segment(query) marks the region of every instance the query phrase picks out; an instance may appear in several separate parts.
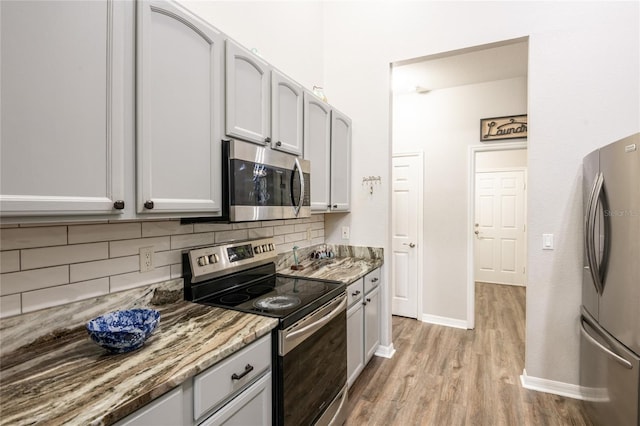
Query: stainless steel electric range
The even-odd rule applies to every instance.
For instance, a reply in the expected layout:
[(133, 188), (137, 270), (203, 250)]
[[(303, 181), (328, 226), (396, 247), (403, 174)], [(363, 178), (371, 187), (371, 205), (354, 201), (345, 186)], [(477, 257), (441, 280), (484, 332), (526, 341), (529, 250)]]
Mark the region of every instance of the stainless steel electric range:
[(340, 282), (304, 279), (276, 274), (276, 247), (272, 238), (268, 238), (192, 249), (183, 253), (183, 267), (185, 299), (197, 303), (278, 318), (279, 324), (273, 332), (273, 418), (273, 424), (280, 425), (342, 424), (346, 417), (347, 383), (346, 362), (346, 300), (345, 285)]

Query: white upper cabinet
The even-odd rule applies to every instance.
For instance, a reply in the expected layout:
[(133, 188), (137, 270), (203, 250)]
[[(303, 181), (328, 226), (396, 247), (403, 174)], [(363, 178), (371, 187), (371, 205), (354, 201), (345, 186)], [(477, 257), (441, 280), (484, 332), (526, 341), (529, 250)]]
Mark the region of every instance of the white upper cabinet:
[(230, 40), (226, 40), (226, 135), (263, 145), (271, 142), (270, 115), (270, 68), (268, 64), (245, 48)]
[(324, 212), (330, 208), (331, 144), (331, 107), (311, 93), (304, 91), (304, 158), (311, 161), (311, 186), (310, 190), (311, 204), (311, 211)]
[(333, 108), (331, 115), (331, 211), (349, 211), (350, 207), (351, 164), (351, 119)]
[(79, 2), (39, 1), (0, 1), (1, 76), (0, 155), (0, 209), (2, 216), (120, 215), (124, 210), (124, 163), (125, 139), (131, 140), (125, 129), (133, 124), (125, 114), (132, 107), (133, 98), (127, 91), (127, 78), (133, 79), (133, 4), (126, 2), (96, 0)]
[(216, 30), (174, 3), (156, 0), (139, 2), (137, 20), (137, 66), (137, 138), (138, 212), (151, 213), (184, 212), (220, 214), (221, 210), (221, 149), (223, 105), (223, 38)]
[(271, 73), (272, 77), (271, 97), (272, 101), (271, 113), (272, 121), (272, 140), (271, 144), (272, 148), (300, 156), (303, 151), (303, 92), (301, 86), (281, 73), (274, 69)]

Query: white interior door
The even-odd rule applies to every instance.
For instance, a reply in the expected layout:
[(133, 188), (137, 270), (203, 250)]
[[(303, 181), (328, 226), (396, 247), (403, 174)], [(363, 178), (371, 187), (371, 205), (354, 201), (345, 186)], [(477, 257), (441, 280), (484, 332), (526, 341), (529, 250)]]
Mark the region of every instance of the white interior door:
[(392, 314), (413, 318), (417, 318), (421, 305), (420, 300), (421, 292), (419, 288), (421, 277), (419, 262), (421, 250), (422, 214), (423, 157), (420, 153), (407, 155), (394, 155), (393, 159), (392, 182), (392, 265), (391, 269), (392, 293)]
[(497, 171), (477, 172), (475, 181), (475, 221), (474, 225), (475, 239), (475, 280), (483, 282), (516, 285), (525, 285), (525, 202), (526, 178), (524, 169), (516, 171)]

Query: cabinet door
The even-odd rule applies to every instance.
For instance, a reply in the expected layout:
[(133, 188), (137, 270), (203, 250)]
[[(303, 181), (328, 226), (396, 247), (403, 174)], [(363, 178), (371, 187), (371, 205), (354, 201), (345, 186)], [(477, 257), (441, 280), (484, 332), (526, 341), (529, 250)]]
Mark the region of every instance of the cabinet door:
[(364, 367), (364, 305), (358, 302), (347, 311), (347, 374), (349, 387), (353, 384)]
[(226, 134), (229, 136), (260, 144), (265, 144), (271, 142), (270, 133), (270, 71), (269, 66), (250, 51), (230, 40), (226, 40)]
[(351, 120), (343, 114), (333, 109), (331, 116), (331, 211), (349, 211), (350, 207), (351, 165)]
[(331, 151), (330, 147), (331, 129), (331, 107), (311, 93), (304, 91), (304, 158), (311, 161), (311, 211), (326, 212), (330, 206), (330, 181)]
[(272, 374), (269, 372), (252, 385), (229, 402), (225, 406), (203, 422), (202, 421), (201, 426), (213, 426), (224, 425), (228, 426), (271, 425), (272, 421)]
[(365, 308), (364, 331), (365, 335), (364, 340), (365, 350), (365, 366), (371, 358), (379, 345), (379, 336), (380, 332), (379, 317), (380, 308), (379, 291), (379, 287), (377, 287), (369, 293), (365, 295)]
[(272, 82), (271, 94), (272, 102), (271, 110), (272, 116), (272, 148), (297, 155), (302, 155), (303, 147), (303, 95), (302, 88), (296, 83), (276, 70), (272, 70), (271, 74)]
[(147, 405), (116, 423), (115, 426), (140, 426), (163, 425), (173, 425), (188, 424), (190, 421), (189, 409), (190, 409), (188, 394), (185, 393), (182, 386), (180, 386), (153, 401)]
[(133, 24), (134, 9), (132, 3), (98, 0), (79, 2), (25, 1), (0, 1), (1, 74), (0, 103), (0, 208), (3, 216), (82, 214), (118, 215), (124, 211), (124, 139), (133, 140), (124, 129), (133, 122), (124, 115), (131, 108), (132, 97), (126, 94), (127, 78), (132, 79), (133, 67), (132, 51), (133, 39), (130, 29)]
[(222, 37), (218, 32), (174, 3), (163, 1), (138, 2), (138, 59), (137, 82), (138, 154), (137, 158), (138, 184), (138, 211), (148, 213), (185, 212), (219, 212), (221, 201), (221, 117), (223, 105), (222, 80)]

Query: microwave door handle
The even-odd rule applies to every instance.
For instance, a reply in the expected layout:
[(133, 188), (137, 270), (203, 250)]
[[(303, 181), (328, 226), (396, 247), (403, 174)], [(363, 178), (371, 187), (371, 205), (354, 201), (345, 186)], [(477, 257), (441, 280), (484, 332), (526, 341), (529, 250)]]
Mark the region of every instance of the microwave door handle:
[[(298, 158), (295, 158), (295, 162), (293, 171), (298, 173), (300, 181), (300, 196), (297, 204), (294, 196), (293, 185), (291, 191), (291, 197), (295, 216), (298, 216), (301, 207), (304, 199), (305, 191), (305, 186), (304, 175), (300, 164)], [(291, 180), (293, 183), (293, 174)]]

